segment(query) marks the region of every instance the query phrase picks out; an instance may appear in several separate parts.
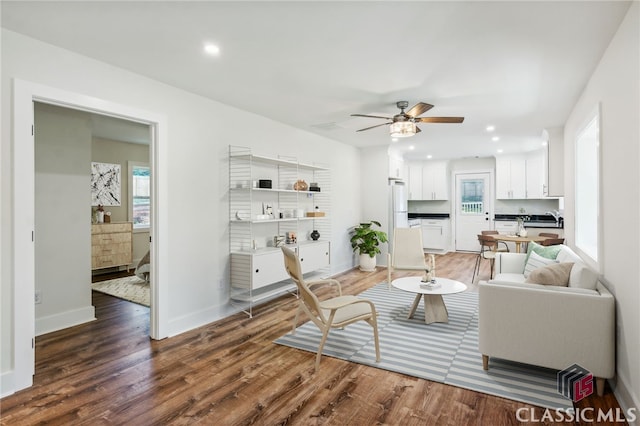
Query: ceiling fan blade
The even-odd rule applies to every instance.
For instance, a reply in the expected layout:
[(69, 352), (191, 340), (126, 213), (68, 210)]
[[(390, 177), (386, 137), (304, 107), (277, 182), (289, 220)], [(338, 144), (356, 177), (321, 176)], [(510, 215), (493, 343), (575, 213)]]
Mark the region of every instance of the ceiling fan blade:
[(357, 117), (376, 118), (384, 119), (388, 120), (392, 120), (392, 118), (390, 117), (376, 116), (372, 115), (358, 114), (351, 114), (351, 116)]
[(424, 117), (420, 118), (416, 118), (415, 120), (416, 122), (431, 123), (461, 123), (464, 121), (464, 117)]
[(380, 124), (365, 128), (357, 130), (356, 132), (359, 132), (371, 129), (382, 126), (391, 124), (391, 122), (386, 122), (388, 123), (384, 123)]
[(416, 117), (433, 108), (433, 105), (421, 102), (419, 102), (408, 111), (406, 113), (407, 115), (412, 117)]

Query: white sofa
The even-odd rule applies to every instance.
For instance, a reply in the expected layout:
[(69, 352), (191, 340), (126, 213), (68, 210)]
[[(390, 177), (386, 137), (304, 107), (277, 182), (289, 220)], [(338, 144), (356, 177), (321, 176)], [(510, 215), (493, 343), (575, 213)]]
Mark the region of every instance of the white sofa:
[(596, 379), (597, 393), (603, 395), (605, 379), (614, 377), (615, 367), (615, 305), (613, 296), (597, 277), (569, 247), (563, 245), (556, 258), (558, 262), (574, 262), (567, 287), (525, 283), (524, 271), (526, 253), (497, 253), (495, 264), (495, 279), (479, 283), (479, 350), (483, 357), (483, 367), (489, 369), (489, 357), (495, 357), (560, 370), (576, 364), (590, 371)]

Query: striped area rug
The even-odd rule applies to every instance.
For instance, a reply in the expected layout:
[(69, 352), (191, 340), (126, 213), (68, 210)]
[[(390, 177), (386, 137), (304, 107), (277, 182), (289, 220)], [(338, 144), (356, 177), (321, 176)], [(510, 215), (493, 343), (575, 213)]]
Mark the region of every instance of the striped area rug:
[[(449, 315), (449, 323), (424, 324), (424, 306), (422, 302), (412, 319), (406, 319), (415, 295), (393, 288), (389, 291), (386, 283), (381, 283), (359, 295), (373, 301), (379, 313), (378, 320), (381, 354), (381, 362), (375, 363), (375, 350), (371, 327), (364, 322), (359, 322), (342, 329), (332, 329), (322, 354), (383, 369), (547, 408), (569, 408), (573, 406), (571, 401), (556, 392), (556, 370), (549, 369), (492, 358), (489, 371), (483, 371), (482, 358), (478, 350), (478, 293), (468, 292), (443, 296)], [(322, 333), (310, 320), (297, 329), (295, 334), (287, 334), (277, 339), (276, 343), (316, 353)]]

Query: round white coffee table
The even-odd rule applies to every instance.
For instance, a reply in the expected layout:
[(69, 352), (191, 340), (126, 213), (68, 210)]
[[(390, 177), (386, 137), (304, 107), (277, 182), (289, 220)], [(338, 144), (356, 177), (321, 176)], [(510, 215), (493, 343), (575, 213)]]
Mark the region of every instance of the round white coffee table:
[(441, 295), (459, 293), (465, 291), (468, 287), (463, 283), (450, 279), (437, 277), (436, 280), (437, 287), (431, 288), (423, 288), (420, 284), (426, 284), (421, 282), (422, 277), (413, 276), (411, 277), (405, 277), (394, 280), (391, 283), (394, 287), (407, 292), (416, 293), (416, 296), (407, 318), (412, 318), (422, 297), (424, 296), (424, 307), (425, 323), (430, 324), (436, 322), (448, 323), (448, 312)]

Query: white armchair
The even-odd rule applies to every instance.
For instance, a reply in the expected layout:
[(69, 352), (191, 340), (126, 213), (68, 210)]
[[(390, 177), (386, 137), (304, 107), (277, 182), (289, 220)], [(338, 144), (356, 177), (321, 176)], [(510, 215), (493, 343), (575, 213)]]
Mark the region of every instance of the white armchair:
[(602, 283), (597, 282), (593, 290), (580, 285), (564, 287), (524, 283), (523, 271), (525, 254), (501, 253), (496, 258), (496, 278), (488, 282), (481, 282), (479, 286), (479, 350), (483, 357), (483, 367), (488, 370), (490, 357), (494, 357), (561, 370), (576, 363), (591, 372), (596, 379), (597, 393), (603, 395), (605, 379), (614, 377), (615, 371), (615, 306), (614, 297)]

